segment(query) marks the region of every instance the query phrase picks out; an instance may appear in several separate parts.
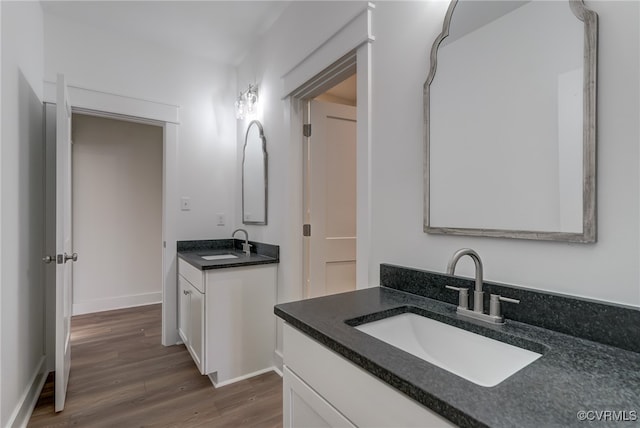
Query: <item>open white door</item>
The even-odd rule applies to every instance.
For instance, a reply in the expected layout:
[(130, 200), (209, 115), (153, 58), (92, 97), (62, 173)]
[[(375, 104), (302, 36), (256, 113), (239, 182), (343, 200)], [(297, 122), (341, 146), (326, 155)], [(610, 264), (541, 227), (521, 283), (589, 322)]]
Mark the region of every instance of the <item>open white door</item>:
[(310, 111), (311, 135), (307, 144), (306, 171), (305, 223), (310, 224), (310, 234), (305, 245), (305, 261), (307, 286), (306, 297), (314, 297), (354, 290), (356, 285), (356, 146), (357, 140), (356, 107), (311, 100)]
[(68, 98), (68, 93), (63, 74), (58, 74), (57, 81), (56, 114), (56, 254), (55, 258), (56, 268), (56, 304), (55, 317), (56, 321), (55, 372), (55, 412), (63, 411), (70, 370), (70, 326), (72, 306), (72, 264), (67, 261), (77, 261), (77, 254), (72, 253), (71, 160), (71, 105)]

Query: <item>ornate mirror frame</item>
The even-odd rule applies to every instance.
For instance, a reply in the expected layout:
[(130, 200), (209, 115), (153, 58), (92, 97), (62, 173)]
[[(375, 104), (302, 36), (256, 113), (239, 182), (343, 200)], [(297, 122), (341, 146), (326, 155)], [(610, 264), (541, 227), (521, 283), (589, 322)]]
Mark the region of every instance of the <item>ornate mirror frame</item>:
[[(266, 140), (262, 125), (258, 120), (252, 120), (247, 127), (243, 149), (242, 176), (242, 220), (243, 224), (258, 225), (267, 225), (268, 211), (268, 156), (266, 146)], [(246, 173), (245, 168), (246, 155), (248, 142), (249, 133), (251, 130), (252, 126), (257, 126), (261, 145), (264, 163), (264, 220), (257, 221), (247, 220), (245, 218), (245, 177)]]
[(597, 44), (598, 40), (597, 15), (594, 11), (587, 9), (582, 0), (568, 0), (572, 12), (584, 25), (583, 134), (583, 214), (582, 233), (497, 229), (442, 227), (435, 227), (430, 224), (430, 87), (436, 73), (438, 49), (441, 43), (449, 34), (450, 23), (458, 0), (452, 0), (446, 13), (442, 29), (432, 46), (430, 57), (430, 70), (423, 87), (424, 119), (424, 142), (425, 146), (424, 157), (424, 222), (423, 227), (425, 233), (508, 238), (589, 243), (596, 242), (596, 103), (597, 81)]

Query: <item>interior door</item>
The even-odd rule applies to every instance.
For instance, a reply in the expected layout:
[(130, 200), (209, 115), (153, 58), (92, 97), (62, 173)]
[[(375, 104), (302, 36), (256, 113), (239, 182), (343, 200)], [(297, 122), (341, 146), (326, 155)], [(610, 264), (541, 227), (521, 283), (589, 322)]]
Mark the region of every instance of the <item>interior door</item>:
[(67, 262), (77, 260), (77, 254), (72, 252), (71, 161), (71, 108), (64, 76), (58, 73), (57, 82), (56, 111), (56, 253), (55, 261), (56, 265), (56, 278), (55, 317), (56, 321), (55, 358), (55, 412), (63, 411), (70, 370), (70, 326), (72, 306), (72, 263)]
[(305, 223), (310, 224), (310, 234), (307, 238), (305, 261), (307, 276), (307, 298), (354, 290), (356, 282), (356, 143), (357, 139), (356, 122), (356, 107), (325, 102), (311, 101), (309, 114), (311, 126), (311, 135), (308, 139), (306, 171)]

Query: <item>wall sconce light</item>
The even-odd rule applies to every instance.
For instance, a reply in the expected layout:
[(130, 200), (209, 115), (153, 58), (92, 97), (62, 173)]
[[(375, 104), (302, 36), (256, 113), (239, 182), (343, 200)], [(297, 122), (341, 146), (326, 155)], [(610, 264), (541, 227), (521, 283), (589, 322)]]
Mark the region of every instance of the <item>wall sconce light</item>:
[(237, 119), (244, 119), (248, 115), (252, 115), (255, 111), (256, 105), (258, 101), (258, 89), (256, 85), (249, 84), (248, 89), (240, 93), (234, 104)]

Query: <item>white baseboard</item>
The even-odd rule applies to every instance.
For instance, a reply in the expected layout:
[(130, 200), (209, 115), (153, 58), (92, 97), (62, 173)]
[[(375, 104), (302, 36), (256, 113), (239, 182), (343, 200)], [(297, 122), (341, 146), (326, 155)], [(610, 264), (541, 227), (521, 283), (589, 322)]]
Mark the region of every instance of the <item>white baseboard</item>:
[(43, 355), (31, 379), (9, 419), (7, 426), (18, 428), (16, 427), (22, 428), (26, 427), (33, 411), (34, 410), (47, 377), (48, 373), (46, 369), (46, 357)]
[(220, 382), (214, 381), (216, 372), (208, 375), (208, 376), (215, 388), (219, 388), (236, 382), (248, 379), (252, 377), (256, 376), (273, 371), (277, 372), (275, 367), (270, 367), (263, 369), (241, 376), (235, 378)]
[(274, 355), (275, 371), (281, 376), (282, 376), (283, 364), (284, 366), (283, 360), (283, 356), (282, 352), (275, 348)]
[(82, 302), (73, 303), (73, 315), (78, 315), (97, 312), (134, 307), (158, 303), (162, 303), (162, 292), (153, 292), (134, 295), (121, 296), (109, 298), (90, 300)]
[(283, 376), (283, 372), (279, 369), (276, 367), (275, 368), (274, 366), (273, 371), (277, 374), (282, 378)]

